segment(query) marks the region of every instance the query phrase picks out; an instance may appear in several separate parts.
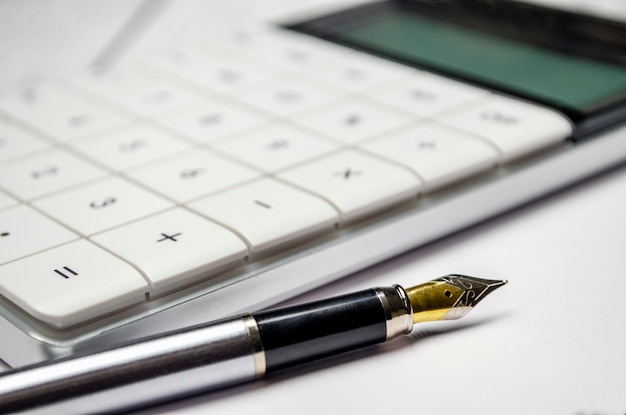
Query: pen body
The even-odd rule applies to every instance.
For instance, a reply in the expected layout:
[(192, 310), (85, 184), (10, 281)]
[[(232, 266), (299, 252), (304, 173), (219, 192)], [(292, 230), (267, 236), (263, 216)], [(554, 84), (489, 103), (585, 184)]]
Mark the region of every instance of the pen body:
[(96, 407), (103, 412), (123, 410), (252, 380), (278, 369), (383, 341), (409, 331), (412, 327), (411, 307), (402, 288), (398, 286), (367, 290), (313, 303), (270, 311), (244, 315), (151, 338), (97, 353), (42, 363), (0, 375), (0, 412), (60, 414), (66, 415), (92, 413)]

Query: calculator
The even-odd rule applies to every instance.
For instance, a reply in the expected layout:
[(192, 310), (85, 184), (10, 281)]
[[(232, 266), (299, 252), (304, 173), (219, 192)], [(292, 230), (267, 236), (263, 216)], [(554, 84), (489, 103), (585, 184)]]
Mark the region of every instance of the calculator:
[(485, 220), (625, 162), (626, 153), (626, 24), (614, 14), (602, 16), (515, 1), (360, 1), (312, 9), (312, 2), (295, 2), (288, 7), (290, 17), (277, 18), (285, 4), (270, 2), (257, 14), (238, 8), (247, 21), (232, 20), (225, 1), (202, 6), (204, 24), (171, 35), (173, 42), (150, 44), (107, 62), (100, 61), (71, 76), (28, 85), (0, 96), (0, 358), (13, 366), (85, 352), (246, 311), (261, 309)]

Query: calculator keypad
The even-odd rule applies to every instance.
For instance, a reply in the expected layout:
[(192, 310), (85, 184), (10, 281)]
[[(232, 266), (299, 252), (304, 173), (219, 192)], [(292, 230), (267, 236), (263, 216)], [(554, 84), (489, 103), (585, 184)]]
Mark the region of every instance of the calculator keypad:
[(90, 69), (62, 83), (40, 85), (0, 97), (0, 265), (0, 294), (35, 318), (60, 328), (81, 324), (117, 310), (210, 278), (215, 273), (265, 256), (278, 247), (296, 248), (299, 242), (341, 228), (380, 211), (459, 182), (564, 140), (571, 134), (571, 123), (554, 111), (494, 94), (489, 91), (293, 33), (277, 30), (228, 30), (175, 48), (149, 51), (108, 70)]

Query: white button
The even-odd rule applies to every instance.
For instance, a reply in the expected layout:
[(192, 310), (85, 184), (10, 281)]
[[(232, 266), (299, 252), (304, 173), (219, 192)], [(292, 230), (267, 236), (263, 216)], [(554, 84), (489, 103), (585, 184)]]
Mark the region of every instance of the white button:
[(60, 150), (53, 150), (24, 158), (0, 168), (0, 185), (10, 192), (23, 199), (27, 200), (52, 193), (102, 176), (106, 173), (98, 168), (85, 162), (78, 158)]
[(66, 228), (47, 218), (29, 207), (21, 205), (0, 212), (0, 264), (4, 263), (77, 239), (78, 236)]
[(442, 117), (443, 122), (478, 135), (491, 141), (501, 152), (501, 161), (506, 162), (548, 146), (561, 142), (571, 135), (573, 128), (571, 122), (563, 116), (552, 110), (500, 96), (492, 95), (477, 103), (470, 108), (464, 109)]
[(164, 114), (156, 121), (199, 142), (209, 142), (227, 135), (244, 131), (265, 123), (270, 118), (251, 111), (239, 105), (230, 104), (224, 100), (206, 100), (171, 113)]
[(203, 71), (189, 74), (190, 78), (199, 83), (215, 91), (225, 93), (235, 89), (239, 89), (256, 84), (265, 82), (273, 76), (274, 72), (257, 62), (229, 62), (225, 60), (218, 59), (213, 62)]
[(411, 128), (400, 133), (395, 134), (364, 144), (362, 148), (403, 164), (414, 170), (424, 181), (427, 190), (432, 190), (459, 180), (488, 169), (496, 165), (498, 154), (495, 148), (477, 137), (454, 130), (444, 126), (433, 124), (424, 124)]
[(58, 87), (50, 85), (48, 86), (28, 89), (16, 94), (6, 96), (0, 100), (0, 108), (15, 117), (21, 120), (46, 135), (61, 141), (65, 141), (96, 132), (102, 131), (125, 122), (125, 117), (105, 109), (92, 102), (74, 96)]
[(411, 122), (413, 118), (407, 114), (365, 99), (357, 99), (353, 98), (339, 101), (319, 109), (309, 111), (304, 114), (294, 117), (293, 121), (297, 123), (346, 143), (354, 143), (389, 131)]
[(404, 78), (411, 69), (400, 65), (371, 56), (346, 50), (344, 56), (319, 65), (310, 65), (302, 68), (303, 73), (315, 78), (334, 85), (340, 88), (352, 91), (361, 91), (398, 78)]
[(421, 188), (421, 183), (417, 176), (407, 169), (353, 150), (346, 150), (280, 173), (279, 177), (296, 185), (324, 197), (335, 205), (341, 213), (341, 220), (345, 222), (416, 196)]
[(295, 129), (284, 127), (276, 127), (261, 131), (220, 141), (214, 144), (215, 148), (225, 152), (234, 157), (266, 171), (275, 171), (333, 150), (337, 145), (329, 140)]
[(122, 68), (108, 71), (96, 70), (87, 71), (71, 80), (77, 87), (102, 97), (128, 110), (141, 115), (153, 115), (178, 108), (195, 101), (199, 100), (200, 97), (163, 80), (151, 75), (146, 71), (131, 65)]
[(276, 115), (283, 116), (291, 114), (328, 103), (342, 95), (343, 93), (319, 83), (295, 77), (283, 77), (282, 79), (264, 83), (255, 87), (239, 91), (237, 98), (258, 108)]
[(80, 240), (0, 267), (0, 293), (34, 317), (55, 327), (62, 328), (73, 326), (112, 312), (144, 300), (148, 286), (143, 277), (130, 265), (86, 241)]
[(303, 237), (312, 233), (331, 229), (338, 219), (337, 212), (326, 202), (305, 192), (270, 179), (262, 179), (200, 200), (191, 204), (190, 207), (238, 232), (247, 242), (253, 252), (258, 252), (288, 241)]
[(23, 129), (10, 124), (0, 119), (0, 162), (4, 162), (13, 158), (46, 148), (48, 146), (45, 142)]
[(182, 141), (155, 128), (139, 124), (129, 124), (129, 125), (90, 137), (74, 143), (74, 147), (88, 156), (115, 170), (121, 170), (158, 159), (187, 149), (190, 147)]
[(0, 191), (0, 209), (3, 209), (10, 206), (17, 204), (17, 201)]
[(211, 25), (205, 28), (198, 34), (200, 42), (226, 49), (237, 54), (249, 54), (258, 53), (268, 47), (268, 36), (276, 31), (273, 26), (259, 25), (253, 26), (248, 23), (239, 27), (235, 26), (230, 21), (222, 27), (218, 25)]
[(90, 235), (168, 208), (171, 203), (149, 192), (118, 178), (110, 178), (49, 197), (40, 200), (35, 203), (36, 206), (73, 229), (85, 235)]
[(181, 203), (239, 184), (259, 176), (260, 173), (237, 163), (216, 155), (205, 150), (198, 149), (170, 159), (156, 162), (127, 172), (129, 176), (160, 193)]
[(248, 253), (245, 243), (232, 232), (208, 220), (182, 209), (175, 209), (96, 236), (92, 240), (132, 263), (142, 271), (147, 278), (153, 294), (177, 288), (195, 281), (200, 277), (206, 277), (208, 271), (243, 259)]
[(186, 48), (177, 48), (159, 52), (142, 60), (146, 65), (160, 70), (170, 75), (204, 86), (215, 92), (225, 92), (235, 89), (244, 87), (265, 81), (279, 73), (272, 67), (262, 62), (240, 56), (236, 56), (201, 46), (193, 45)]
[(467, 104), (489, 93), (484, 90), (425, 72), (416, 72), (401, 80), (392, 82), (372, 89), (366, 92), (366, 95), (384, 103), (420, 116), (429, 117)]
[(247, 52), (261, 59), (263, 59), (276, 65), (280, 65), (287, 68), (301, 69), (310, 66), (320, 66), (331, 62), (339, 58), (344, 57), (346, 53), (346, 49), (335, 44), (323, 40), (310, 37), (290, 31), (284, 30), (278, 30), (258, 37), (254, 46), (246, 49)]

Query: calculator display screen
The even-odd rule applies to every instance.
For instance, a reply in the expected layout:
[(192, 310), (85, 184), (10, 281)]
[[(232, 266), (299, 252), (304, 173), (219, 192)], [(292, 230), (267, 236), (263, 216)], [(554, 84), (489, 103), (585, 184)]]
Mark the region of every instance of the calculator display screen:
[[(397, 2), (382, 2), (308, 23), (296, 29), (363, 50), (499, 90), (560, 109), (574, 119), (581, 119), (610, 107), (624, 106), (626, 95), (626, 27), (617, 23), (606, 24), (603, 20), (585, 17), (578, 20), (559, 12), (541, 12), (525, 6), (509, 6), (515, 2), (488, 2), (476, 0), (450, 0), (446, 1), (406, 0)], [(501, 7), (495, 11), (478, 9), (495, 4)]]
[(447, 24), (413, 14), (403, 13), (387, 13), (379, 18), (351, 28), (337, 37), (358, 45), (364, 45), (378, 50), (382, 49), (400, 58), (419, 62), (454, 73), (458, 73), (483, 82), (496, 84), (505, 88), (554, 102), (564, 106), (583, 110), (594, 107), (624, 94), (626, 90), (626, 68), (613, 64), (565, 54), (510, 39), (500, 38), (484, 32)]

